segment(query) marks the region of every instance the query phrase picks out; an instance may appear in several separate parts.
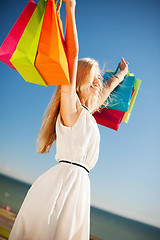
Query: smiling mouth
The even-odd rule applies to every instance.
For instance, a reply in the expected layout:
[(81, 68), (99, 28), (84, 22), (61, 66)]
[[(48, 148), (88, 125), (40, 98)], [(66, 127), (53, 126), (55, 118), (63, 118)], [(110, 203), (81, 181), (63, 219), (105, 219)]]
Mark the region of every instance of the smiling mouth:
[(96, 90), (99, 90), (99, 86), (97, 85), (93, 85), (92, 83), (91, 88), (92, 88)]

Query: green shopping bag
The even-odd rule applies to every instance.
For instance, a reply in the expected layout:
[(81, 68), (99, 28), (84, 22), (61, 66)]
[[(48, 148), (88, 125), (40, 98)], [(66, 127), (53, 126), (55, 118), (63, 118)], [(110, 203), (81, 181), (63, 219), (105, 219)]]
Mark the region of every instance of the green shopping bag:
[(13, 65), (16, 69), (21, 75), (24, 79), (25, 81), (33, 83), (47, 86), (47, 85), (34, 65), (35, 60), (37, 52), (40, 35), (46, 6), (47, 0), (40, 0), (25, 30), (24, 31), (15, 51), (10, 60)]
[(132, 95), (129, 108), (127, 112), (126, 111), (123, 117), (122, 122), (128, 123), (128, 121), (130, 117), (134, 103), (138, 93), (140, 87), (141, 81), (140, 79), (135, 78), (134, 87), (134, 91)]

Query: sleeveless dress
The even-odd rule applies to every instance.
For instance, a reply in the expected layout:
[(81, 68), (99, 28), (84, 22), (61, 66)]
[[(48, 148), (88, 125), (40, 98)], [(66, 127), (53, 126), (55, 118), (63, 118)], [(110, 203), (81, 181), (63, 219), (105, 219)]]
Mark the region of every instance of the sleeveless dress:
[[(62, 162), (56, 165), (40, 176), (33, 184), (29, 190), (17, 216), (10, 235), (9, 240), (89, 240), (90, 234), (90, 182), (88, 172), (82, 167)], [(56, 125), (56, 154), (55, 158), (57, 162), (64, 160), (80, 164), (89, 170), (93, 168), (98, 160), (100, 136), (97, 124), (94, 118), (87, 109), (83, 108), (77, 121), (72, 127), (67, 127), (62, 124), (60, 114), (58, 115)]]

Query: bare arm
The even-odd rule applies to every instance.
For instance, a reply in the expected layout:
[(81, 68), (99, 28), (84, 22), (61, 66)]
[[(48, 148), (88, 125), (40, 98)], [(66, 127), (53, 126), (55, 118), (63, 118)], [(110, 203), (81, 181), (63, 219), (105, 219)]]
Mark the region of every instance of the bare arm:
[(119, 76), (114, 75), (114, 76), (109, 79), (105, 82), (104, 82), (103, 86), (103, 90), (101, 91), (99, 100), (97, 104), (98, 106), (96, 107), (100, 107), (105, 101), (109, 96), (114, 89), (120, 84), (120, 81), (121, 83), (126, 75), (127, 75), (128, 71), (128, 63), (123, 59), (125, 58), (121, 58), (122, 64), (121, 62)]
[(69, 69), (70, 83), (70, 85), (62, 85), (61, 88), (61, 98), (60, 111), (61, 115), (64, 125), (69, 126), (73, 126), (76, 121), (80, 113), (81, 109), (80, 103), (79, 105), (78, 102), (78, 97), (76, 93), (76, 77), (77, 73), (78, 57), (79, 45), (78, 41), (78, 37), (75, 18), (75, 8), (76, 4), (75, 0), (64, 0), (66, 3), (66, 27), (65, 40), (67, 57)]

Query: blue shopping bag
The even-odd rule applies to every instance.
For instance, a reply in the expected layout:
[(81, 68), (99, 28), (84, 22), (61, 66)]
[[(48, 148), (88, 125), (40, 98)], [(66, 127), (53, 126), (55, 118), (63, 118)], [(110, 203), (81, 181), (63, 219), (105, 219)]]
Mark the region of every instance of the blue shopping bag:
[[(113, 91), (110, 96), (101, 107), (111, 109), (123, 111), (127, 112), (128, 111), (131, 99), (133, 88), (135, 80), (135, 77), (128, 74), (129, 75), (126, 75), (124, 79)], [(109, 79), (118, 72), (120, 63), (115, 72), (113, 71), (106, 71), (103, 77), (103, 82), (107, 81)]]

